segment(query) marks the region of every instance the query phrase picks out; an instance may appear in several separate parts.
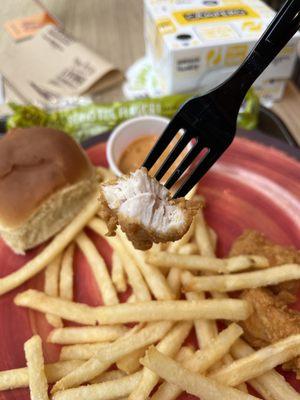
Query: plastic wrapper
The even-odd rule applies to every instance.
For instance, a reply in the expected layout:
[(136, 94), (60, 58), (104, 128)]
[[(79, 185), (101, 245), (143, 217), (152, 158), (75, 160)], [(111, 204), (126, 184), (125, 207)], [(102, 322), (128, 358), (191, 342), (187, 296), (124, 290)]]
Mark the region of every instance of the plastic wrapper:
[[(179, 94), (155, 98), (151, 98), (106, 104), (89, 104), (69, 109), (55, 110), (44, 110), (32, 105), (25, 105), (9, 104), (14, 113), (8, 118), (7, 124), (7, 128), (39, 126), (45, 126), (59, 129), (73, 136), (76, 140), (81, 141), (88, 138), (110, 130), (120, 123), (130, 118), (143, 115), (159, 115), (171, 118), (183, 103), (193, 96), (193, 94)], [(257, 123), (258, 111), (258, 100), (253, 91), (249, 91), (238, 118), (238, 126), (247, 129), (254, 129)]]

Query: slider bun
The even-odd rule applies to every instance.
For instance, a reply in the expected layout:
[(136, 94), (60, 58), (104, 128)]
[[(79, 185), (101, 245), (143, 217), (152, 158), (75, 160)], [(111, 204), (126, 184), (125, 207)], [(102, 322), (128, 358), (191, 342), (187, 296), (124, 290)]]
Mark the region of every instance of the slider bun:
[(10, 130), (0, 142), (0, 233), (5, 242), (18, 254), (22, 254), (28, 249), (32, 248), (48, 239), (70, 222), (95, 192), (97, 183), (94, 169), (81, 147), (68, 135), (55, 129), (40, 127), (22, 129), (21, 128)]

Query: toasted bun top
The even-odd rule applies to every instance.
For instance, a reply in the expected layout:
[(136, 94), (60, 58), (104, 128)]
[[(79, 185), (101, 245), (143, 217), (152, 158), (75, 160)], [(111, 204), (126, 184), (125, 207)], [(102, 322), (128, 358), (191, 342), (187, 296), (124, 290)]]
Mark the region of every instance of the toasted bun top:
[(9, 131), (0, 142), (0, 226), (8, 228), (14, 228), (22, 225), (41, 203), (58, 190), (93, 176), (93, 168), (81, 147), (69, 135), (54, 129), (41, 127), (25, 128), (19, 128)]

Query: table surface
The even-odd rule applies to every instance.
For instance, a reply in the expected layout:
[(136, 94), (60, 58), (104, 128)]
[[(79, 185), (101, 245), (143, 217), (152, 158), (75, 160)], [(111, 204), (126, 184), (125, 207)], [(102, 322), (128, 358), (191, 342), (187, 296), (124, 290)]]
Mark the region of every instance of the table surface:
[[(143, 29), (143, 0), (138, 0), (42, 0), (49, 9), (63, 24), (67, 32), (83, 42), (124, 71), (137, 59), (143, 56), (144, 52)], [(300, 144), (300, 117), (299, 113), (300, 103), (300, 94), (293, 84), (289, 84), (284, 99), (273, 107), (274, 111), (283, 119)], [(40, 10), (32, 0), (1, 0), (0, 24), (3, 28), (3, 23), (9, 19), (33, 14)], [(96, 100), (103, 102), (122, 99), (124, 97), (120, 86), (103, 93)], [(0, 34), (0, 61), (2, 51), (12, 40), (2, 28)], [(6, 87), (6, 93), (12, 100), (14, 95), (8, 87)], [(4, 112), (3, 106), (0, 112)]]

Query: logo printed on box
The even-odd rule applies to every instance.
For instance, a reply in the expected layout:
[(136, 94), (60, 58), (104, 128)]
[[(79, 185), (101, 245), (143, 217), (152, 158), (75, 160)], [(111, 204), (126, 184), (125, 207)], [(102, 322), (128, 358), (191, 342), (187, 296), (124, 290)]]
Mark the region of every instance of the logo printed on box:
[(176, 20), (182, 25), (194, 23), (198, 24), (201, 23), (215, 22), (220, 21), (220, 19), (228, 21), (229, 20), (245, 18), (259, 18), (259, 14), (258, 14), (250, 7), (244, 5), (239, 7), (214, 7), (210, 9), (204, 9), (186, 10), (178, 12), (174, 12), (173, 14)]

